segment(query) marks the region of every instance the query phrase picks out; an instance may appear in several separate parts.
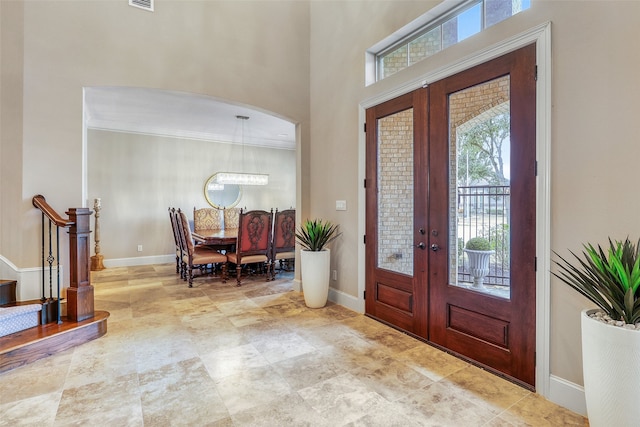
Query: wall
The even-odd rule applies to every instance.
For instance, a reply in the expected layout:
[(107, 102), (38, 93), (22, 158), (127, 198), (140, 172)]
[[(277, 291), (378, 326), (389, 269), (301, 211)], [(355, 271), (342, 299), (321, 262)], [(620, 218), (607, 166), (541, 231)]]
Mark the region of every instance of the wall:
[[(640, 2), (612, 1), (534, 1), (530, 9), (382, 81), (365, 88), (365, 50), (427, 11), (434, 3), (376, 1), (311, 2), (311, 126), (313, 168), (311, 172), (311, 212), (339, 223), (345, 232), (341, 240), (334, 244), (332, 267), (339, 269), (339, 281), (331, 285), (345, 294), (356, 296), (362, 275), (357, 270), (358, 249), (362, 244), (359, 197), (363, 176), (361, 155), (358, 149), (362, 135), (361, 122), (357, 105), (395, 89), (426, 74), (548, 21), (552, 21), (551, 204), (551, 248), (566, 255), (568, 249), (579, 250), (584, 241), (607, 243), (607, 236), (640, 238), (638, 215), (640, 199), (633, 197), (640, 146), (637, 142), (640, 87), (637, 83), (637, 70), (640, 65), (640, 51), (634, 46), (640, 34)], [(551, 374), (577, 384), (582, 384), (579, 311), (590, 304), (554, 279), (551, 284), (550, 363)], [(335, 212), (335, 199), (345, 199), (349, 208), (346, 212)]]
[(21, 178), (23, 171), (23, 155), (22, 144), (23, 122), (22, 118), (23, 100), (22, 94), (24, 81), (23, 54), (23, 39), (22, 28), (24, 20), (22, 6), (19, 2), (2, 2), (0, 4), (0, 139), (0, 219), (0, 254), (15, 259), (23, 250), (22, 224), (11, 221), (16, 219), (15, 211), (22, 209), (21, 186)]
[[(299, 143), (302, 148), (309, 145), (309, 5), (305, 2), (223, 1), (158, 1), (153, 13), (128, 6), (127, 1), (2, 1), (2, 110), (3, 126), (1, 131), (2, 175), (2, 233), (0, 237), (0, 253), (20, 270), (40, 265), (40, 216), (30, 203), (34, 194), (44, 194), (57, 212), (64, 213), (68, 208), (82, 206), (86, 201), (82, 200), (83, 136), (83, 86), (123, 86), (155, 88), (204, 94), (269, 111), (298, 124)], [(307, 188), (306, 175), (301, 174), (299, 188)], [(306, 153), (298, 152), (302, 164), (306, 164)], [(300, 196), (300, 206), (309, 206)], [(64, 254), (61, 263), (69, 262)], [(64, 245), (61, 253), (69, 252)]]
[[(34, 194), (55, 194), (54, 207), (61, 211), (81, 204), (82, 87), (101, 85), (139, 86), (202, 93), (267, 109), (298, 123), (299, 138), (297, 185), (302, 216), (324, 217), (340, 224), (344, 235), (332, 246), (332, 267), (340, 272), (331, 289), (359, 301), (358, 285), (364, 275), (360, 267), (362, 160), (358, 144), (362, 134), (359, 105), (464, 57), (545, 22), (552, 21), (551, 202), (551, 248), (565, 254), (567, 249), (578, 250), (583, 241), (606, 243), (607, 236), (639, 238), (640, 200), (634, 196), (640, 146), (637, 142), (640, 87), (637, 83), (640, 53), (635, 44), (640, 35), (640, 1), (534, 1), (530, 9), (384, 80), (368, 87), (364, 85), (365, 50), (436, 5), (438, 1), (158, 1), (155, 14), (129, 7), (125, 1), (0, 1), (2, 62), (2, 129), (0, 133), (2, 171), (0, 252), (19, 267), (37, 266), (39, 253), (37, 242), (38, 219), (30, 200)], [(552, 279), (550, 340), (551, 374), (581, 384), (579, 309), (591, 305)], [(335, 200), (347, 200), (347, 211), (335, 211)]]
[[(100, 215), (100, 240), (101, 252), (107, 263), (115, 259), (162, 256), (172, 254), (174, 250), (173, 238), (167, 211), (168, 207), (181, 208), (189, 218), (193, 218), (193, 208), (208, 207), (203, 188), (206, 180), (214, 173), (220, 171), (237, 170), (238, 162), (242, 162), (241, 149), (230, 144), (97, 130), (88, 130), (88, 191), (91, 208), (95, 198), (100, 197), (102, 207)], [(295, 205), (296, 151), (244, 146), (245, 169), (269, 174), (269, 184), (265, 186), (243, 186), (239, 207), (250, 209), (287, 209)], [(138, 244), (143, 246), (143, 252), (136, 251)]]

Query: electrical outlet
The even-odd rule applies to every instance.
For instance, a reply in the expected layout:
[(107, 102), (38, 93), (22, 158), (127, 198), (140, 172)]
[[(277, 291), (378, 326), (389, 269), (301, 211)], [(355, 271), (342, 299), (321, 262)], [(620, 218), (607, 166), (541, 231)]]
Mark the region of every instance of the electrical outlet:
[(137, 251), (140, 252), (144, 251), (143, 250), (143, 246), (142, 245), (138, 245), (137, 247)]
[(332, 270), (332, 280), (336, 281), (337, 279), (337, 270)]

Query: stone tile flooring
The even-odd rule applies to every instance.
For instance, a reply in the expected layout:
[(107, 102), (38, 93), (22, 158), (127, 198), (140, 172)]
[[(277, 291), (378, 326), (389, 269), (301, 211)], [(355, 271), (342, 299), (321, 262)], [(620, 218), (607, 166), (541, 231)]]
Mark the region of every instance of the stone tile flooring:
[(332, 304), (322, 309), (306, 309), (301, 293), (292, 291), (291, 275), (265, 283), (255, 276), (237, 288), (234, 280), (224, 284), (217, 278), (197, 277), (191, 289), (175, 275), (175, 264), (106, 269), (92, 274), (97, 309), (109, 311), (108, 333), (102, 338), (0, 375), (0, 426), (334, 426), (585, 426), (587, 420), (524, 389), (344, 307)]

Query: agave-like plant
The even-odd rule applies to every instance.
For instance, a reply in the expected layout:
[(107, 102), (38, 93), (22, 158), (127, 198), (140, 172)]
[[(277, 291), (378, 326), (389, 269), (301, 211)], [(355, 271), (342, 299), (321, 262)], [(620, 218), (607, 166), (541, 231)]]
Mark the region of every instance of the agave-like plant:
[(592, 244), (584, 244), (583, 259), (571, 251), (578, 263), (573, 265), (554, 251), (559, 260), (553, 260), (560, 270), (552, 274), (594, 303), (614, 320), (623, 320), (627, 323), (634, 324), (640, 320), (640, 295), (638, 291), (640, 284), (640, 239), (636, 246), (627, 237), (625, 241), (613, 241), (609, 237), (609, 247), (606, 253), (598, 244), (597, 249)]
[(322, 251), (326, 245), (334, 240), (342, 234), (342, 233), (338, 231), (338, 225), (335, 225), (328, 221), (323, 222), (322, 220), (316, 219), (312, 221), (307, 219), (296, 232), (296, 237), (303, 250), (312, 251)]

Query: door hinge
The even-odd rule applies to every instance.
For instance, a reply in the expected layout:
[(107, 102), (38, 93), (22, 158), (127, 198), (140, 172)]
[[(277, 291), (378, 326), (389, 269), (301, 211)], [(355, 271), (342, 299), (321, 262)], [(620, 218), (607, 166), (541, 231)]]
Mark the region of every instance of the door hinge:
[(365, 134), (367, 130), (366, 127), (366, 121), (363, 125), (364, 130)]
[(366, 244), (366, 235), (364, 235), (363, 238), (363, 243)]
[(534, 351), (534, 367), (537, 366), (537, 352)]
[(367, 181), (368, 180), (364, 179), (363, 184), (364, 188), (367, 188)]
[(535, 164), (535, 176), (538, 176), (538, 162), (536, 159)]
[(363, 291), (363, 297), (366, 301), (366, 291), (367, 290)]
[(534, 80), (537, 81), (538, 79), (538, 67), (536, 64), (534, 74)]
[(537, 271), (537, 257), (534, 257), (534, 271), (538, 272)]

